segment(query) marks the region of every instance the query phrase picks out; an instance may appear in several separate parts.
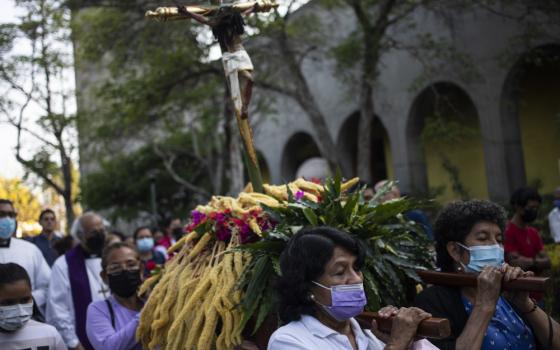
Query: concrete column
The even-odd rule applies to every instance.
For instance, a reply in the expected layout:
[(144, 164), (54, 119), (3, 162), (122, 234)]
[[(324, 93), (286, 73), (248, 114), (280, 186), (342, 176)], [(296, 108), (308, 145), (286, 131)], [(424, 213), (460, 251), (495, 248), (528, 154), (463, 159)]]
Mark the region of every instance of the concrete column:
[(427, 193), (428, 185), (426, 168), (420, 137), (419, 130), (411, 132), (408, 118), (415, 118), (403, 107), (399, 107), (391, 110), (391, 114), (383, 116), (393, 121), (387, 124), (387, 133), (389, 138), (392, 154), (395, 177), (399, 182), (399, 186), (402, 192), (415, 193)]
[[(513, 190), (520, 182), (524, 182), (525, 173), (524, 169), (522, 149), (519, 135), (514, 134), (519, 132), (519, 128), (517, 120), (509, 119), (503, 124), (500, 112), (500, 89), (495, 85), (487, 85), (487, 90), (472, 95), (478, 110), (480, 121), (480, 127), (482, 135), (489, 196), (491, 200), (502, 203), (507, 203)], [(503, 127), (506, 123), (509, 127)], [(486, 92), (487, 94), (481, 95)]]

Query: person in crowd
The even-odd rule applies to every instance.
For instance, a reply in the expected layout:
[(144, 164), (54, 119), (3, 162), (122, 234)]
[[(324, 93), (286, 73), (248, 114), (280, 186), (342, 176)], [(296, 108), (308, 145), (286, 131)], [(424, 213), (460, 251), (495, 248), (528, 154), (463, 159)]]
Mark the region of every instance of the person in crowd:
[(175, 226), (172, 231), (172, 235), (175, 241), (179, 241), (185, 234), (185, 226), (181, 223), (180, 219), (175, 219)]
[(74, 247), (74, 238), (70, 235), (66, 235), (55, 242), (54, 241), (53, 247), (56, 252), (57, 252), (58, 256), (62, 256), (63, 255), (72, 248)]
[(39, 249), (31, 243), (21, 239), (14, 237), (17, 227), (17, 214), (12, 202), (6, 199), (0, 199), (0, 263), (15, 263), (23, 267), (27, 272), (30, 277), (34, 301), (38, 308), (44, 313), (47, 300), (47, 293), (51, 274), (51, 270)]
[(37, 246), (43, 255), (50, 268), (59, 255), (59, 254), (55, 247), (61, 238), (55, 231), (57, 226), (56, 216), (53, 210), (49, 209), (44, 209), (39, 216), (39, 224), (41, 225), (42, 229), (41, 233), (37, 236), (31, 237), (28, 240)]
[(70, 349), (89, 350), (94, 350), (86, 335), (85, 325), (87, 308), (90, 302), (105, 299), (109, 296), (109, 290), (101, 278), (101, 255), (105, 242), (106, 236), (104, 222), (102, 217), (92, 212), (87, 212), (76, 219), (71, 228), (71, 234), (78, 243), (77, 245), (55, 261), (49, 291), (47, 309), (47, 322), (55, 326), (61, 334), (66, 344)]
[(136, 294), (137, 290), (142, 283), (143, 267), (138, 252), (132, 247), (120, 241), (106, 247), (103, 252), (101, 263), (102, 267), (101, 276), (104, 282), (109, 285), (111, 296), (107, 299), (94, 302), (89, 305), (87, 312), (87, 320), (86, 327), (87, 335), (92, 345), (95, 350), (123, 350), (142, 349), (135, 336), (138, 325), (143, 302)]
[(154, 239), (150, 228), (146, 226), (143, 226), (138, 228), (134, 231), (133, 236), (135, 245), (139, 253), (140, 259), (144, 265), (144, 277), (149, 277), (152, 270), (159, 266), (161, 266), (166, 262), (166, 257), (159, 251), (154, 250)]
[(133, 246), (135, 245), (135, 241), (133, 236), (126, 236), (126, 237), (123, 242), (129, 244), (127, 245)]
[(167, 249), (176, 242), (176, 237), (175, 239), (174, 234), (178, 234), (180, 239), (183, 234), (181, 222), (179, 218), (173, 217), (169, 217), (163, 221), (163, 226), (162, 224), (164, 236), (158, 241), (158, 245), (162, 245)]
[(27, 272), (23, 267), (14, 263), (0, 264), (0, 346), (2, 350), (40, 349), (61, 350), (67, 349), (60, 335), (53, 326), (39, 322), (33, 319), (34, 304), (32, 294), (31, 281)]
[[(414, 304), (435, 316), (449, 319), (452, 333), (451, 337), (443, 340), (431, 340), (439, 349), (536, 349), (538, 344), (547, 349), (560, 349), (560, 325), (551, 319), (547, 315), (526, 292), (513, 292), (508, 295), (501, 293), (502, 283), (526, 276), (532, 276), (533, 272), (525, 272), (520, 268), (504, 264), (503, 241), (502, 233), (505, 225), (506, 215), (502, 207), (492, 202), (480, 200), (453, 202), (442, 209), (435, 224), (437, 264), (443, 272), (478, 274), (476, 287), (456, 287), (432, 286), (419, 293)], [(548, 343), (552, 335), (552, 344)]]
[(125, 238), (126, 238), (125, 235), (121, 232), (117, 230), (113, 229), (112, 229), (107, 233), (106, 240), (106, 245), (111, 245), (118, 242), (124, 242)]
[(529, 270), (538, 274), (544, 270), (550, 268), (551, 264), (550, 260), (544, 248), (543, 242), (537, 229), (529, 225), (536, 220), (542, 199), (538, 193), (534, 188), (525, 187), (517, 190), (511, 196), (510, 203), (514, 213), (505, 230), (504, 247), (506, 255), (506, 261), (512, 265), (520, 267), (524, 270)]
[(553, 203), (554, 207), (548, 215), (549, 226), (551, 235), (556, 244), (560, 244), (560, 187), (557, 187), (554, 193), (554, 198)]
[[(421, 226), (427, 237), (430, 241), (434, 241), (433, 228), (429, 218), (422, 210), (418, 209), (414, 209), (404, 213), (405, 218), (416, 223)], [(401, 198), (401, 192), (399, 188), (394, 184), (389, 191), (385, 195), (380, 198), (381, 203), (391, 200)], [(376, 183), (374, 187), (375, 194), (381, 190), (388, 184), (389, 180), (383, 180)]]
[[(361, 313), (367, 302), (363, 286), (363, 276), (360, 270), (365, 260), (365, 249), (356, 239), (344, 232), (328, 227), (317, 227), (301, 230), (290, 239), (280, 259), (281, 275), (277, 288), (280, 303), (279, 308), (281, 318), (286, 324), (273, 333), (268, 344), (268, 350), (320, 349), (324, 350), (337, 349), (407, 349), (414, 337), (419, 323), (431, 315), (418, 308), (402, 308), (398, 311), (392, 307), (381, 309), (380, 314), (387, 317), (394, 316), (393, 329), (390, 335), (382, 335), (377, 329), (375, 322), (371, 325), (376, 335), (369, 330), (362, 330), (354, 317)], [(376, 336), (384, 339), (385, 343)]]
[(165, 243), (164, 245), (165, 238), (164, 240), (165, 235), (164, 230), (161, 229), (157, 227), (156, 227), (151, 230), (152, 231), (155, 244), (154, 251), (156, 251), (160, 253), (164, 256), (166, 260), (169, 258), (167, 252), (168, 246), (167, 248)]

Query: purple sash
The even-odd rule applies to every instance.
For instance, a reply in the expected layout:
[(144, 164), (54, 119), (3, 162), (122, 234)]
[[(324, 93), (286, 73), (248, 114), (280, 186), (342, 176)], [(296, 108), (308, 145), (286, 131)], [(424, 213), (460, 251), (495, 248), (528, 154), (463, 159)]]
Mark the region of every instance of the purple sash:
[(85, 254), (81, 245), (77, 245), (66, 253), (65, 257), (68, 267), (69, 280), (74, 308), (75, 318), (75, 324), (76, 334), (81, 343), (86, 350), (94, 350), (87, 337), (86, 330), (86, 321), (87, 307), (92, 301), (91, 291), (85, 263)]

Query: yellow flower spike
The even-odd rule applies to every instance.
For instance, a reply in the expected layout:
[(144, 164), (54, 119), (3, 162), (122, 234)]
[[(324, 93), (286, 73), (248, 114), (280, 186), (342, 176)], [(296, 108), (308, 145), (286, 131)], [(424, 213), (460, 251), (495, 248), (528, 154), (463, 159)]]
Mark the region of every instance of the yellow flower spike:
[(341, 192), (345, 192), (347, 191), (359, 182), (359, 178), (357, 177), (354, 178), (346, 182), (341, 185)]
[(296, 186), (297, 186), (302, 190), (306, 192), (309, 192), (316, 196), (320, 194), (320, 193), (324, 191), (324, 187), (322, 185), (314, 183), (310, 181), (306, 181), (306, 180), (302, 178), (298, 178), (297, 180), (293, 182)]
[(248, 223), (249, 225), (249, 226), (254, 233), (262, 237), (262, 232), (255, 218), (251, 218)]

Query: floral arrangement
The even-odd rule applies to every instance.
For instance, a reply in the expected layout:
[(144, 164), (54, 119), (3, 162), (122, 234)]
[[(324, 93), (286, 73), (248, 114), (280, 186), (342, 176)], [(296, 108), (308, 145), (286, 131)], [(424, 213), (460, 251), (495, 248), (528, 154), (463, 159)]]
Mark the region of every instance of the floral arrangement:
[(358, 237), (367, 248), (366, 264), (363, 269), (365, 290), (368, 296), (368, 308), (376, 311), (381, 304), (403, 305), (407, 294), (420, 280), (414, 270), (421, 268), (430, 268), (432, 261), (424, 234), (419, 227), (406, 220), (402, 213), (418, 207), (418, 203), (405, 198), (382, 203), (378, 201), (393, 184), (388, 184), (370, 201), (363, 200), (363, 188), (356, 188), (357, 178), (344, 182), (337, 176), (321, 184), (300, 179), (282, 186), (263, 185), (264, 193), (256, 193), (249, 187), (237, 197), (214, 196), (207, 205), (197, 207), (192, 213), (186, 236), (169, 249), (174, 256), (159, 274), (153, 276), (144, 283), (140, 293), (151, 292), (143, 311), (137, 333), (138, 338), (145, 349), (231, 349), (242, 342), (244, 336), (256, 332), (267, 317), (275, 313), (274, 284), (280, 273), (279, 257), (290, 237), (304, 226), (326, 225), (338, 228)]

